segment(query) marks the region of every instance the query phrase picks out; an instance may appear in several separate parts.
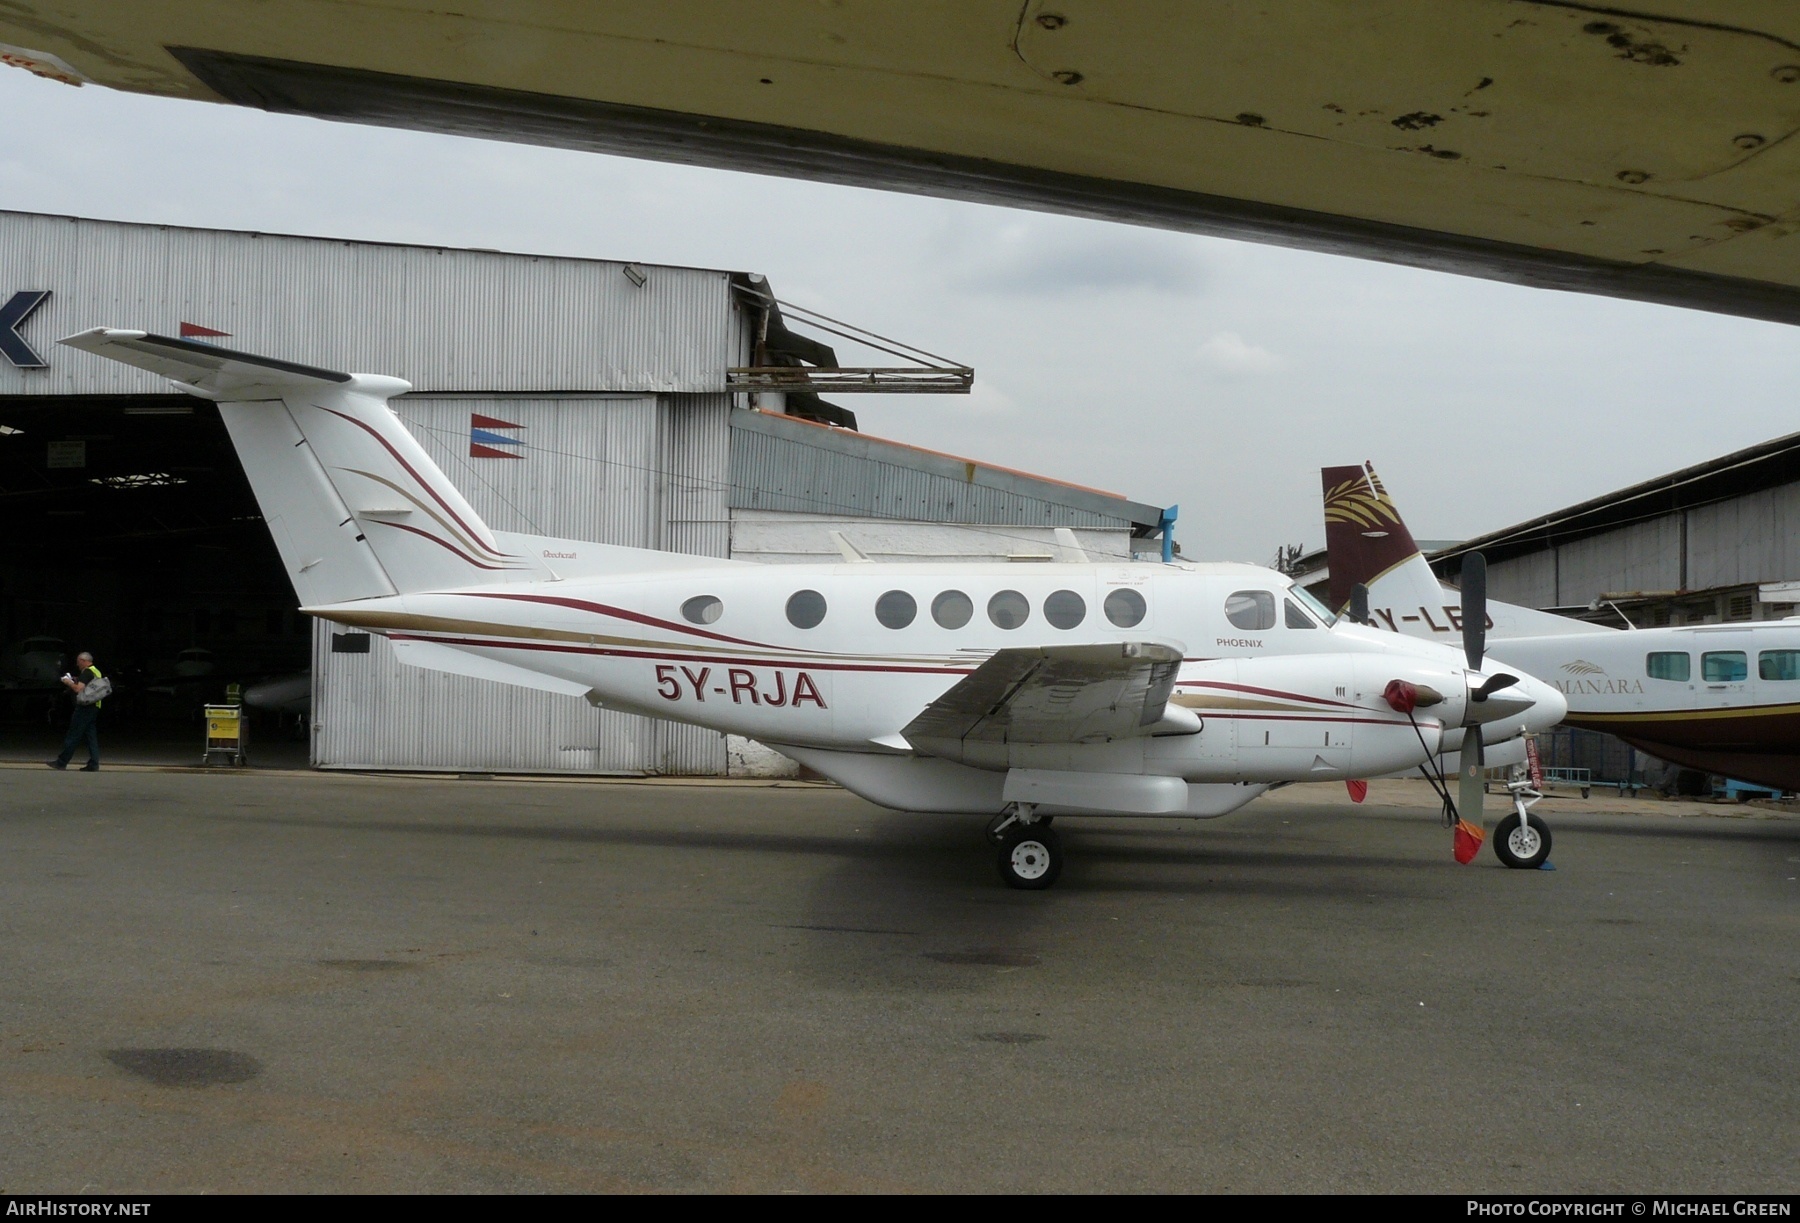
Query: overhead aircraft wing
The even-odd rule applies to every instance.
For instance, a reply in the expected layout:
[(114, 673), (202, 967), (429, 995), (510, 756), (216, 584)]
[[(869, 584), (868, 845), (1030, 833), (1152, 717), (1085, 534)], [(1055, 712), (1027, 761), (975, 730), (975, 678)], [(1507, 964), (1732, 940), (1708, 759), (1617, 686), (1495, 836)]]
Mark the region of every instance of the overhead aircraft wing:
[(207, 344), (133, 330), (97, 328), (61, 339), (61, 344), (116, 360), (161, 375), (217, 399), (270, 398), (295, 389), (338, 388), (353, 381), (353, 375), (257, 355), (241, 353)]
[(903, 729), (902, 736), (918, 750), (935, 755), (944, 744), (965, 742), (1070, 743), (1146, 735), (1161, 721), (1183, 656), (1179, 649), (1152, 643), (1125, 643), (1002, 649), (928, 706)]
[(1263, 241), (1536, 285), (1800, 322), (1800, 5), (1682, 0), (1651, 6), (1545, 0), (1289, 0), (1285, 3), (1074, 0), (962, 0), (924, 4), (821, 4), (814, 0), (693, 0), (661, 4), (576, 4), (555, 0), (448, 5), (367, 0), (263, 0), (252, 19), (222, 19), (218, 0), (11, 0), (0, 6), (0, 61), (59, 80), (299, 114), (923, 193)]

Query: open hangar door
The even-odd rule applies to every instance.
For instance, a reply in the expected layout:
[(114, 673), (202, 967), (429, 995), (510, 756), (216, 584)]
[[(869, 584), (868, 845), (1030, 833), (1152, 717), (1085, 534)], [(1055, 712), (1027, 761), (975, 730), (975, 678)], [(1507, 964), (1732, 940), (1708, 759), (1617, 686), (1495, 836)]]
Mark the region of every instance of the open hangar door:
[[(6, 547), (0, 550), (0, 747), (10, 759), (48, 758), (62, 738), (70, 700), (57, 680), (88, 649), (117, 687), (102, 716), (102, 758), (176, 759), (201, 749), (201, 706), (224, 697), (226, 687), (304, 671), (309, 664), (310, 633), (214, 404), (183, 396), (0, 396), (0, 504), (4, 505)], [(268, 714), (258, 736), (264, 749), (305, 761), (304, 742), (282, 749), (278, 714)]]

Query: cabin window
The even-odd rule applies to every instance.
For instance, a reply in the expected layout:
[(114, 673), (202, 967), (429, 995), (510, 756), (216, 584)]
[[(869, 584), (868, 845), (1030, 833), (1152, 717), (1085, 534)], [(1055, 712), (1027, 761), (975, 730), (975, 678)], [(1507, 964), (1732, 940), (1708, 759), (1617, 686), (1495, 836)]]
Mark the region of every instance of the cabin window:
[(1242, 630), (1259, 631), (1271, 629), (1275, 622), (1275, 601), (1272, 592), (1257, 590), (1236, 591), (1228, 596), (1225, 602), (1226, 617), (1232, 625)]
[(1800, 680), (1800, 650), (1766, 650), (1759, 653), (1759, 677), (1764, 680), (1783, 681)]
[(703, 625), (715, 623), (721, 617), (723, 605), (719, 598), (709, 595), (699, 595), (686, 600), (681, 607), (682, 616), (691, 623)]
[(1746, 652), (1741, 651), (1718, 651), (1703, 653), (1702, 658), (1702, 674), (1705, 681), (1711, 683), (1741, 682), (1747, 679), (1748, 669)]
[(1079, 626), (1085, 618), (1086, 611), (1085, 602), (1079, 594), (1070, 590), (1059, 590), (1050, 594), (1044, 601), (1043, 610), (1045, 618), (1057, 629), (1068, 630)]
[(1646, 655), (1646, 673), (1649, 678), (1669, 681), (1686, 682), (1691, 678), (1691, 655), (1685, 652), (1653, 652)]
[(939, 594), (932, 602), (932, 617), (940, 627), (947, 629), (960, 629), (969, 623), (973, 613), (973, 603), (968, 595), (958, 590), (947, 590)]
[(1030, 613), (1029, 603), (1023, 594), (1015, 590), (1003, 590), (990, 597), (987, 609), (990, 621), (997, 627), (1008, 630), (1018, 628), (1026, 622)]
[(808, 629), (815, 627), (825, 618), (827, 607), (825, 597), (815, 590), (801, 590), (791, 595), (786, 605), (786, 616), (790, 623), (799, 628)]
[(1290, 629), (1312, 629), (1318, 626), (1292, 599), (1284, 600), (1284, 622), (1286, 627)]
[(899, 590), (891, 590), (881, 595), (876, 602), (875, 613), (878, 620), (883, 626), (892, 629), (903, 629), (912, 623), (917, 613), (917, 602), (909, 593)]
[(1145, 599), (1138, 591), (1128, 588), (1119, 588), (1110, 592), (1104, 600), (1103, 609), (1108, 620), (1118, 628), (1131, 628), (1138, 626), (1143, 620), (1147, 611)]

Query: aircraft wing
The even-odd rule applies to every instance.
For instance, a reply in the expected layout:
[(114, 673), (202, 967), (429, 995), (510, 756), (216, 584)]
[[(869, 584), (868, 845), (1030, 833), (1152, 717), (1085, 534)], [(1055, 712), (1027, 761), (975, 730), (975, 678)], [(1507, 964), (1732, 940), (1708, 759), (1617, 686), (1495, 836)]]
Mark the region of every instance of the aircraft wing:
[(923, 710), (901, 733), (918, 750), (932, 755), (934, 745), (972, 740), (999, 743), (1071, 743), (1146, 735), (1161, 721), (1180, 666), (1182, 651), (1148, 642), (1002, 649)]
[(352, 375), (256, 355), (241, 353), (211, 345), (133, 330), (98, 328), (60, 339), (61, 344), (116, 360), (160, 375), (220, 399), (278, 397), (284, 391), (342, 386), (352, 381)]
[(963, 0), (910, 4), (821, 4), (814, 0), (691, 0), (659, 4), (576, 4), (555, 0), (447, 5), (385, 0), (262, 0), (251, 19), (214, 0), (9, 0), (0, 11), (0, 61), (59, 80), (299, 114), (923, 193), (1270, 242), (1543, 286), (1800, 322), (1800, 140), (1800, 6), (1770, 0), (1625, 6), (1564, 0), (1289, 0), (1285, 3), (1073, 0)]

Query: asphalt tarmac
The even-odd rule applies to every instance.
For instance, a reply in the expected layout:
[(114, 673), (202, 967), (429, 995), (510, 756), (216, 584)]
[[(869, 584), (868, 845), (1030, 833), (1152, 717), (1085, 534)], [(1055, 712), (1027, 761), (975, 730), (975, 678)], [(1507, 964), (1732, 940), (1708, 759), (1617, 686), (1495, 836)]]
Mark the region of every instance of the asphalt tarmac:
[(1379, 782), (1365, 807), (1350, 807), (1340, 787), (1292, 787), (1210, 823), (1059, 820), (1070, 862), (1054, 891), (1022, 894), (1000, 886), (977, 822), (883, 812), (828, 786), (487, 781), (237, 771), (53, 773), (41, 767), (0, 769), (0, 1189), (7, 1192), (436, 1191), (1800, 1191), (1800, 820), (1745, 809), (1550, 799), (1554, 872), (1456, 866), (1420, 785)]

